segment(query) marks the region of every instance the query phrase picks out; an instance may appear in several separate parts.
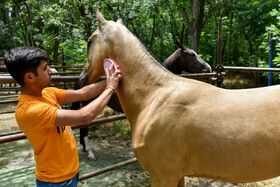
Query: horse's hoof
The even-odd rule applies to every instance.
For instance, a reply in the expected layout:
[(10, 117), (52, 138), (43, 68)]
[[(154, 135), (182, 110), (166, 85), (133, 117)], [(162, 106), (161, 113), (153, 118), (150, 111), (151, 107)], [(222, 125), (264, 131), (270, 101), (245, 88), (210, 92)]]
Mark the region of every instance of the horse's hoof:
[(94, 155), (92, 156), (88, 156), (88, 160), (92, 161), (96, 161), (96, 157)]
[(95, 161), (96, 159), (96, 158), (92, 151), (90, 149), (89, 152), (88, 159), (91, 161)]

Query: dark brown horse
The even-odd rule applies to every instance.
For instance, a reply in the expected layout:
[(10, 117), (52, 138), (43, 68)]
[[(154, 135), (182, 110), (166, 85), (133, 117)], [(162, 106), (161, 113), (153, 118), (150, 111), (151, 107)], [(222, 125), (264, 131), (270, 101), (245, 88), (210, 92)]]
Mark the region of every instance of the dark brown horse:
[(179, 48), (170, 56), (163, 62), (163, 66), (167, 68), (167, 69), (175, 74), (179, 74), (183, 71), (191, 73), (210, 73), (212, 70), (210, 65), (208, 64), (198, 56), (196, 52), (191, 49), (185, 47), (180, 43), (177, 40), (176, 43), (177, 44)]

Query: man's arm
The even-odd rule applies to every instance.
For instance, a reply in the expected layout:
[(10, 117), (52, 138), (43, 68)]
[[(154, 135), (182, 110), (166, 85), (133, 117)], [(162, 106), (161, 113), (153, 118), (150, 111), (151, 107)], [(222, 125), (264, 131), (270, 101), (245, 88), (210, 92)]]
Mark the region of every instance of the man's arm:
[(70, 103), (80, 101), (86, 101), (94, 97), (95, 97), (101, 93), (105, 89), (106, 85), (106, 80), (105, 80), (92, 84), (88, 85), (80, 89), (76, 90), (66, 90), (66, 94), (65, 96), (64, 103)]
[(114, 92), (112, 88), (108, 88), (104, 90), (104, 91), (100, 96), (90, 103), (84, 107), (78, 110), (69, 110), (59, 109), (58, 108), (55, 122), (55, 126), (63, 126), (83, 124), (87, 124), (89, 123), (95, 118), (99, 115), (106, 106), (111, 97)]
[[(106, 82), (101, 82), (103, 83), (98, 84), (98, 89), (102, 90), (104, 90), (101, 95), (97, 98), (91, 102), (89, 104), (78, 110), (68, 110), (58, 109), (56, 115), (55, 126), (77, 125), (82, 124), (86, 124), (90, 123), (93, 119), (97, 117), (105, 107), (109, 101), (114, 91), (118, 86), (118, 81), (122, 78), (121, 74), (122, 73), (118, 70), (113, 73), (113, 65), (111, 65), (109, 69), (105, 69), (106, 77), (107, 77)], [(68, 95), (66, 101), (74, 101), (83, 99), (87, 100), (90, 95), (90, 99), (97, 92), (89, 90), (84, 90), (87, 92), (93, 92), (89, 94), (84, 93), (83, 96), (86, 96), (83, 98), (79, 98), (79, 94), (75, 95), (71, 95), (75, 98), (73, 99), (69, 99), (70, 96), (68, 92)], [(87, 87), (90, 89), (96, 89), (93, 87)], [(105, 85), (106, 86), (105, 91), (104, 89)]]

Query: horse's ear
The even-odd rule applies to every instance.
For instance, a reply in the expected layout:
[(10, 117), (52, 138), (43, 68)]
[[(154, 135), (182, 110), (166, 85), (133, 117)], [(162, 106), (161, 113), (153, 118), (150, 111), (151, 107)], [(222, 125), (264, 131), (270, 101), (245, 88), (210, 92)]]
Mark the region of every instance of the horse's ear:
[(120, 16), (117, 21), (117, 23), (125, 24), (123, 22), (123, 20)]
[(105, 24), (106, 22), (107, 24), (107, 20), (105, 20), (105, 19), (101, 13), (100, 12), (98, 8), (96, 8), (96, 17), (98, 21), (99, 25), (99, 28), (101, 28), (101, 26)]
[(179, 42), (177, 40), (175, 41), (177, 46), (183, 50), (185, 49), (183, 45)]

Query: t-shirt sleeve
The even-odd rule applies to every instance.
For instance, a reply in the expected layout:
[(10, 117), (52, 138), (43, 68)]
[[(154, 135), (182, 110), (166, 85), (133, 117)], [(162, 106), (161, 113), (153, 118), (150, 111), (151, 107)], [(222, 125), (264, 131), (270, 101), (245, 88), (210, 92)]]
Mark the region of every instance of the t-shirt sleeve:
[(66, 94), (66, 90), (55, 88), (56, 90), (56, 95), (58, 99), (58, 103), (60, 104), (64, 103), (64, 101)]
[(52, 99), (57, 101), (60, 104), (64, 103), (65, 95), (66, 97), (66, 90), (61, 89), (54, 87), (49, 87), (45, 89), (48, 89), (48, 96), (51, 97), (52, 97)]

